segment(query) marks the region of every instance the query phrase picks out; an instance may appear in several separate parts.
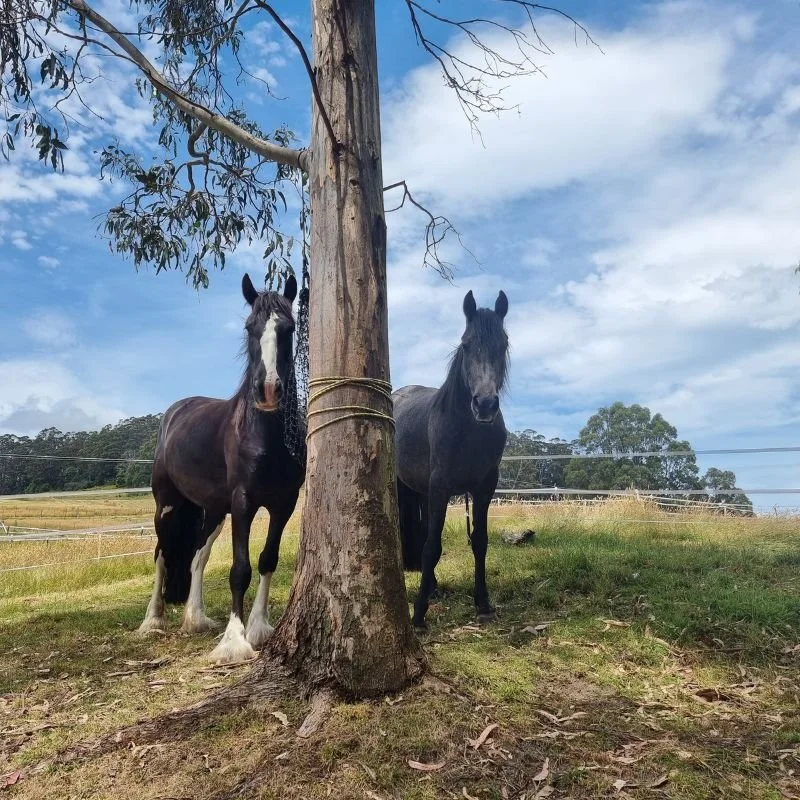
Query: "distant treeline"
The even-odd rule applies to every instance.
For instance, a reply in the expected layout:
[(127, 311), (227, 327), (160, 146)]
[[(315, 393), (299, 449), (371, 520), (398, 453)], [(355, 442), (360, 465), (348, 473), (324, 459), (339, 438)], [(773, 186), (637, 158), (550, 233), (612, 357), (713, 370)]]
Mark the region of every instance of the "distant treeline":
[[(115, 425), (107, 425), (99, 431), (64, 433), (55, 428), (44, 429), (34, 438), (0, 434), (0, 454), (10, 454), (92, 458), (133, 459), (152, 459), (161, 415), (148, 415), (126, 419)], [(0, 457), (0, 494), (15, 494), (51, 491), (69, 491), (101, 486), (135, 487), (149, 485), (151, 467), (146, 463), (117, 463), (102, 461), (92, 462), (51, 458), (31, 459)]]
[(659, 414), (651, 415), (650, 409), (637, 405), (626, 406), (618, 401), (591, 416), (576, 440), (548, 439), (534, 430), (509, 433), (505, 455), (611, 455), (611, 458), (507, 461), (502, 464), (499, 487), (503, 489), (532, 488), (548, 488), (598, 490), (715, 490), (712, 497), (704, 493), (680, 495), (684, 498), (707, 501), (727, 508), (731, 513), (752, 514), (752, 502), (744, 495), (730, 491), (737, 488), (735, 472), (711, 467), (701, 475), (694, 455), (671, 457), (654, 456), (625, 458), (625, 453), (664, 452), (685, 452), (693, 449), (688, 441), (678, 439), (676, 429)]
[[(745, 496), (727, 491), (736, 488), (736, 475), (729, 470), (709, 469), (701, 477), (694, 455), (673, 458), (653, 457), (511, 461), (503, 462), (498, 489), (539, 488), (606, 489), (715, 489), (714, 502), (737, 507), (739, 513), (751, 513), (751, 503)], [(677, 431), (658, 414), (652, 415), (646, 407), (616, 403), (600, 410), (589, 419), (576, 440), (548, 439), (532, 429), (509, 434), (505, 455), (564, 455), (600, 453), (617, 455), (632, 452), (684, 451), (692, 449), (688, 441), (678, 440)], [(33, 438), (0, 433), (0, 454), (119, 459), (152, 459), (161, 415), (130, 418), (91, 432), (64, 433), (54, 428), (45, 429)], [(0, 494), (13, 494), (77, 490), (100, 486), (136, 487), (150, 485), (150, 464), (70, 460), (9, 458), (0, 456)], [(704, 495), (697, 494), (695, 499), (706, 499)]]

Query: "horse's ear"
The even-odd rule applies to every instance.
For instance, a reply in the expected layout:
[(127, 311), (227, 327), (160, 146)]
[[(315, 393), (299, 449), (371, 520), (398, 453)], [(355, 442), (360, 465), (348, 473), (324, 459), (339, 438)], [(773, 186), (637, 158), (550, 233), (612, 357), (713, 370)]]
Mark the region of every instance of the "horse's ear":
[(495, 303), (495, 312), (502, 320), (506, 316), (508, 309), (508, 300), (506, 294), (501, 290), (498, 295), (497, 299)]
[(297, 282), (295, 277), (292, 275), (287, 279), (283, 294), (285, 298), (289, 300), (289, 302), (293, 302), (297, 295)]
[(476, 302), (471, 289), (466, 295), (463, 302), (463, 311), (468, 322), (470, 321), (475, 314), (477, 310)]
[(245, 299), (250, 306), (252, 307), (258, 296), (258, 293), (251, 281), (248, 274), (246, 272), (242, 279), (242, 292)]

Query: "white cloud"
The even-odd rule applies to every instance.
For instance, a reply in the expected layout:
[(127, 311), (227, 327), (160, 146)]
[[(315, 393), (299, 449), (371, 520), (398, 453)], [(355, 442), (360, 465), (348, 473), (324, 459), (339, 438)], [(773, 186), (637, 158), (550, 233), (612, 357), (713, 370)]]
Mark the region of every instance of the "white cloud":
[[(411, 74), (403, 92), (394, 97), (385, 116), (385, 159), (391, 175), (402, 175), (414, 189), (447, 202), (449, 208), (477, 205), (488, 212), (496, 205), (541, 190), (628, 170), (632, 163), (658, 155), (673, 140), (692, 129), (722, 91), (725, 67), (733, 52), (735, 41), (732, 31), (692, 30), (666, 34), (662, 29), (635, 30), (600, 36), (605, 53), (587, 45), (577, 47), (561, 32), (548, 37), (557, 52), (545, 64), (547, 77), (530, 77), (511, 83), (505, 95), (508, 106), (520, 106), (519, 116), (509, 113), (483, 119), (479, 125), (485, 147), (471, 132), (451, 90), (445, 86), (436, 67), (424, 67)], [(490, 46), (505, 47), (502, 40), (489, 39)]]
[(27, 233), (25, 231), (17, 230), (11, 233), (11, 242), (17, 249), (25, 251), (33, 248), (27, 237)]
[(512, 427), (536, 427), (551, 435), (574, 436), (592, 410), (615, 399), (647, 403), (697, 441), (755, 435), (765, 437), (799, 421), (794, 402), (800, 389), (794, 345), (800, 325), (800, 284), (791, 269), (800, 257), (800, 167), (799, 62), (781, 53), (765, 55), (765, 48), (780, 50), (765, 32), (765, 22), (719, 6), (670, 3), (642, 22), (612, 35), (595, 32), (605, 51), (561, 46), (545, 66), (549, 77), (518, 82), (509, 99), (522, 105), (521, 115), (487, 119), (482, 126), (486, 148), (471, 139), (467, 125), (433, 67), (416, 71), (390, 102), (385, 118), (387, 178), (401, 177), (439, 213), (455, 214), (468, 245), (477, 242), (492, 258), (486, 272), (458, 273), (459, 291), (419, 272), (419, 245), (412, 246), (411, 218), (391, 222), (390, 299), (394, 382), (440, 383), (447, 350), (462, 332), (459, 292), (478, 287), (480, 304), (490, 305), (498, 287), (509, 291), (513, 381), (505, 412)]
[(40, 311), (25, 319), (22, 325), (23, 332), (33, 341), (41, 345), (45, 345), (52, 350), (67, 348), (74, 344), (76, 340), (74, 324), (69, 318), (59, 312), (51, 311)]
[(46, 268), (53, 269), (57, 267), (61, 264), (61, 261), (57, 258), (50, 256), (44, 255), (40, 255), (37, 259), (38, 263)]
[(107, 404), (93, 391), (83, 387), (69, 370), (59, 363), (43, 360), (22, 359), (0, 361), (0, 373), (3, 377), (3, 390), (0, 394), (0, 430), (19, 435), (31, 435), (46, 427), (54, 426), (66, 431), (93, 429), (118, 421), (126, 415), (122, 411)]

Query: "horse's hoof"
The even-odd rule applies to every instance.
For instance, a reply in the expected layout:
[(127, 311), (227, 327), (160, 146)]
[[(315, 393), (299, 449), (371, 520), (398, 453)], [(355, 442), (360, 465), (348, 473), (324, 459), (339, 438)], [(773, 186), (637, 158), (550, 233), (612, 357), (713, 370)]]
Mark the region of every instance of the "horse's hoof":
[(202, 613), (200, 614), (194, 614), (190, 616), (184, 616), (180, 630), (183, 634), (200, 634), (219, 627), (219, 623)]
[(484, 611), (479, 611), (477, 615), (477, 619), (479, 624), (488, 624), (494, 622), (497, 618), (497, 614), (496, 609), (492, 608)]
[(274, 628), (269, 622), (261, 617), (254, 619), (251, 615), (246, 630), (246, 639), (254, 649), (259, 650), (274, 633)]
[(137, 630), (137, 634), (141, 636), (158, 635), (163, 635), (166, 633), (167, 621), (165, 617), (146, 617)]
[(420, 635), (428, 633), (429, 627), (426, 621), (417, 621), (413, 621), (413, 626), (416, 633)]
[(256, 653), (246, 641), (243, 643), (221, 643), (208, 655), (208, 661), (215, 665), (244, 663), (252, 660), (256, 658)]
[(245, 637), (245, 630), (242, 621), (232, 614), (227, 627), (220, 642), (210, 654), (208, 658), (213, 664), (232, 664), (245, 662), (255, 658), (256, 654), (252, 647)]

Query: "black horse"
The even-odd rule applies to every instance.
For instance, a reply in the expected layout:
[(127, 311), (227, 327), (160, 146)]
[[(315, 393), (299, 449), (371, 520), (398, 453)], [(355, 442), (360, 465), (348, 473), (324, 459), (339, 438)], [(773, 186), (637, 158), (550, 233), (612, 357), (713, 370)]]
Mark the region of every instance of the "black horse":
[[(251, 658), (272, 632), (268, 608), (270, 580), (277, 566), (282, 531), (293, 512), (304, 477), (304, 466), (290, 454), (284, 443), (284, 415), (297, 413), (296, 394), (289, 383), (294, 380), (292, 303), (298, 291), (294, 277), (288, 278), (283, 295), (273, 292), (257, 292), (247, 274), (242, 279), (243, 296), (252, 308), (245, 325), (248, 366), (238, 391), (229, 401), (196, 396), (176, 402), (164, 413), (159, 432), (153, 466), (151, 487), (156, 501), (155, 526), (158, 541), (155, 552), (156, 576), (152, 595), (140, 633), (166, 628), (165, 603), (186, 603), (181, 630), (191, 633), (207, 630), (216, 624), (204, 614), (202, 589), (203, 573), (212, 547), (229, 512), (232, 520), (233, 562), (230, 574), (232, 609), (226, 631), (210, 657), (216, 662), (236, 662)], [(258, 509), (263, 506), (269, 511), (268, 537), (259, 559), (260, 581), (246, 630), (243, 624), (243, 599), (251, 579), (249, 540), (251, 524)]]
[(478, 309), (471, 290), (464, 298), (463, 309), (467, 323), (459, 346), (454, 353), (445, 382), (439, 389), (417, 386), (404, 387), (393, 394), (396, 431), (396, 458), (403, 558), (406, 570), (422, 570), (420, 590), (415, 604), (413, 620), (415, 627), (424, 628), (430, 596), (437, 587), (434, 570), (442, 554), (441, 536), (449, 500), (453, 495), (469, 493), (473, 498), (473, 531), (471, 541), (475, 562), (474, 600), (480, 620), (486, 621), (494, 616), (494, 610), (489, 601), (485, 578), (485, 559), (488, 541), (487, 522), (488, 508), (497, 485), (499, 465), (506, 442), (506, 431), (499, 405), (499, 394), (504, 384), (508, 360), (508, 339), (502, 323), (509, 307), (505, 292), (499, 292), (494, 309)]

